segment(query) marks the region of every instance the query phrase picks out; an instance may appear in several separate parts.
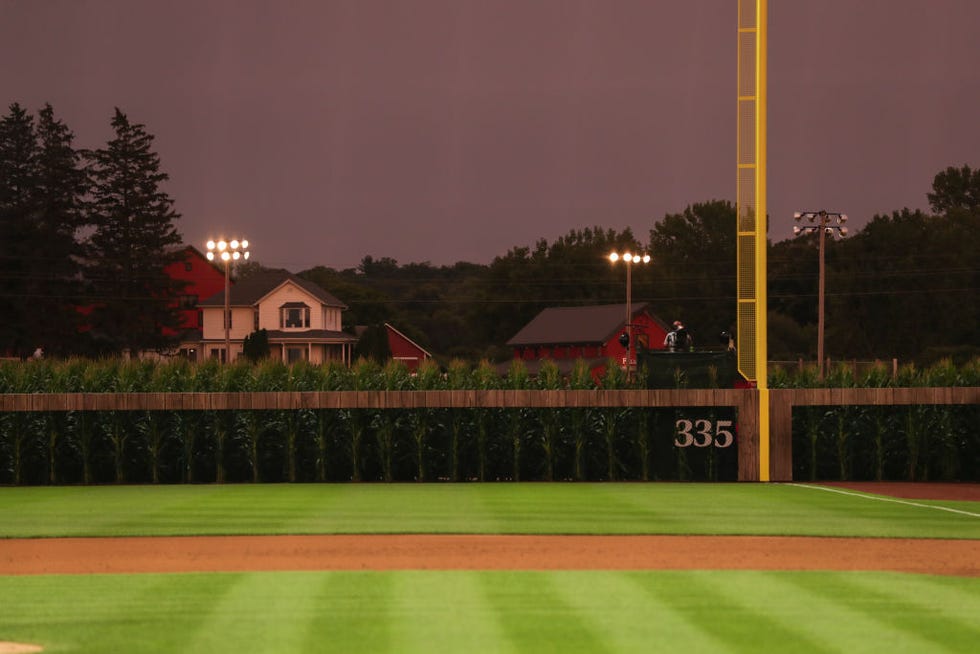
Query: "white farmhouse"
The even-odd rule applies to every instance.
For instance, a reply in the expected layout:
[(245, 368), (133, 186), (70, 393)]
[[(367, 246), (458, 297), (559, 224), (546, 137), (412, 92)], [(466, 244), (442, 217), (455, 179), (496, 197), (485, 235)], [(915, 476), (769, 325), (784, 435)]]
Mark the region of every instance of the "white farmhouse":
[(290, 363), (303, 360), (318, 364), (338, 360), (349, 364), (357, 338), (341, 330), (341, 313), (349, 307), (317, 285), (283, 270), (256, 273), (238, 281), (230, 288), (229, 297), (230, 322), (227, 335), (230, 345), (230, 357), (225, 353), (226, 333), (222, 317), (225, 304), (224, 290), (200, 302), (198, 306), (202, 313), (202, 349), (206, 356), (232, 361), (241, 355), (244, 337), (261, 329), (266, 329), (272, 355)]

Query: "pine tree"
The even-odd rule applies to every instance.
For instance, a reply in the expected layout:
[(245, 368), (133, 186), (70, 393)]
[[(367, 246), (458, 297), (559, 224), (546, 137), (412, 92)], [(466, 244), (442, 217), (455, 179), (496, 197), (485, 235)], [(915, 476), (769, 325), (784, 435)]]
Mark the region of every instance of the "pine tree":
[(0, 348), (7, 354), (25, 354), (30, 352), (29, 331), (25, 321), (26, 284), (31, 242), (30, 230), (32, 210), (31, 205), (31, 193), (35, 155), (34, 126), (32, 117), (16, 103), (11, 105), (9, 113), (0, 120), (0, 314), (5, 317), (0, 323)]
[(75, 353), (79, 323), (81, 248), (77, 236), (83, 222), (81, 206), (88, 189), (88, 180), (81, 166), (81, 154), (73, 148), (73, 134), (62, 121), (55, 119), (52, 107), (48, 103), (40, 111), (36, 129), (38, 149), (36, 165), (36, 199), (37, 220), (35, 230), (41, 256), (33, 260), (35, 267), (31, 280), (33, 293), (40, 300), (32, 305), (32, 314), (39, 316), (38, 335), (48, 351), (59, 354)]
[(86, 191), (86, 179), (79, 165), (79, 155), (72, 147), (73, 135), (61, 121), (55, 119), (53, 110), (49, 104), (40, 111), (38, 123), (17, 104), (12, 104), (8, 115), (0, 121), (0, 279), (3, 289), (0, 293), (0, 307), (4, 320), (0, 329), (2, 349), (24, 355), (39, 347), (58, 353), (69, 353), (76, 345), (79, 247), (75, 237), (80, 224), (79, 202)]
[(166, 334), (179, 330), (181, 320), (177, 301), (184, 283), (171, 279), (165, 272), (166, 266), (180, 259), (181, 238), (174, 224), (180, 215), (173, 210), (173, 201), (160, 186), (169, 176), (161, 171), (159, 156), (151, 149), (153, 138), (141, 124), (133, 123), (117, 108), (111, 124), (116, 136), (104, 148), (88, 153), (93, 184), (88, 218), (94, 229), (89, 239), (89, 266), (87, 274), (94, 300), (91, 321), (94, 335), (102, 340), (102, 348), (108, 352), (128, 352), (132, 357), (142, 351), (167, 349), (173, 346), (173, 337)]

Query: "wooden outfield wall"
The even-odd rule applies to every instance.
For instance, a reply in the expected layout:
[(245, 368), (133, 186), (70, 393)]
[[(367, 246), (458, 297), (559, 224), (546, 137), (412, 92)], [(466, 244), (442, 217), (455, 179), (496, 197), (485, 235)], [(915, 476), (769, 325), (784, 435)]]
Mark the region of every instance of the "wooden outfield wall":
[[(737, 413), (738, 481), (758, 481), (760, 477), (759, 426), (759, 391), (752, 389), (648, 389), (644, 390), (522, 390), (342, 391), (210, 393), (62, 393), (0, 394), (0, 412), (103, 411), (119, 410), (148, 411), (339, 409), (485, 408), (668, 407), (734, 407)], [(770, 454), (769, 474), (772, 481), (792, 481), (792, 410), (794, 406), (921, 405), (980, 404), (980, 387), (914, 388), (849, 388), (783, 389), (769, 390)]]
[(494, 390), (383, 391), (347, 391), (204, 393), (72, 393), (0, 394), (0, 412), (95, 411), (126, 410), (145, 411), (339, 409), (484, 408), (569, 408), (592, 407), (713, 407), (728, 406), (736, 408), (738, 441), (738, 479), (756, 482), (759, 478), (759, 432), (757, 391), (729, 389), (579, 390)]
[(980, 387), (891, 387), (887, 388), (822, 388), (800, 389), (775, 389), (769, 391), (770, 459), (770, 481), (792, 481), (792, 409), (796, 406), (861, 406), (942, 405), (961, 405), (980, 404)]

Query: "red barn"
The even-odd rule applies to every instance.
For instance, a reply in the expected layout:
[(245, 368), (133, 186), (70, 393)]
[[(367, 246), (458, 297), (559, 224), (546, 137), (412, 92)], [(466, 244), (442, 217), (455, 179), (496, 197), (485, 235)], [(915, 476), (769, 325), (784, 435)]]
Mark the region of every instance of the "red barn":
[[(182, 259), (165, 267), (164, 271), (170, 278), (187, 282), (182, 294), (177, 301), (181, 311), (181, 328), (179, 332), (172, 329), (163, 328), (163, 333), (169, 336), (180, 334), (179, 354), (194, 360), (201, 358), (197, 350), (202, 338), (202, 318), (198, 303), (202, 300), (223, 291), (225, 276), (223, 268), (207, 260), (206, 256), (192, 246), (184, 246), (178, 250), (183, 255)], [(84, 319), (94, 311), (92, 305), (82, 305), (75, 308), (83, 317), (83, 321), (79, 328), (80, 333), (88, 332), (92, 327)]]
[[(194, 360), (200, 359), (200, 355), (197, 350), (202, 339), (202, 318), (198, 303), (203, 299), (211, 297), (224, 291), (225, 275), (222, 266), (209, 261), (204, 254), (192, 246), (185, 246), (183, 250), (184, 256), (182, 260), (169, 265), (164, 270), (171, 278), (183, 281), (187, 284), (179, 301), (182, 319), (180, 354)], [(168, 329), (165, 333), (173, 335), (173, 331)]]
[[(532, 374), (537, 372), (537, 362), (543, 359), (553, 359), (564, 373), (570, 371), (574, 359), (586, 359), (596, 375), (600, 373), (607, 360), (611, 358), (626, 366), (626, 349), (618, 340), (626, 330), (626, 304), (575, 307), (557, 307), (545, 309), (508, 341), (507, 345), (513, 348), (514, 356), (525, 361)], [(634, 367), (637, 347), (648, 349), (663, 349), (663, 342), (670, 328), (661, 320), (650, 312), (647, 303), (632, 304), (633, 362)]]
[(389, 323), (385, 323), (388, 345), (393, 359), (404, 362), (409, 370), (413, 372), (417, 370), (422, 361), (433, 358), (431, 354), (419, 345)]

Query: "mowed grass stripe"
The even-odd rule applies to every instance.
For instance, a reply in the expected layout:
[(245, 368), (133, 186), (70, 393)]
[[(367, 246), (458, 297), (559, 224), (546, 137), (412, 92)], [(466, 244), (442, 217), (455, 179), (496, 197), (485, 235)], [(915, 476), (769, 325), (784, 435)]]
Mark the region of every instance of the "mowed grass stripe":
[(874, 631), (895, 634), (894, 640), (910, 648), (906, 651), (929, 651), (940, 647), (952, 651), (975, 652), (980, 639), (980, 630), (976, 626), (980, 610), (980, 604), (974, 604), (972, 619), (964, 620), (946, 614), (946, 601), (930, 605), (922, 602), (901, 585), (887, 583), (883, 575), (861, 576), (860, 580), (839, 574), (827, 579), (815, 579), (812, 575), (792, 577), (795, 586), (814, 596), (818, 596), (825, 602), (847, 610), (851, 616), (863, 616), (887, 626)]
[(894, 585), (900, 589), (902, 600), (915, 606), (923, 613), (940, 612), (946, 617), (958, 620), (977, 632), (976, 642), (980, 642), (980, 583), (977, 579), (951, 576), (925, 575), (905, 575), (894, 573), (881, 573), (877, 574), (851, 575), (844, 577), (848, 583), (855, 585), (857, 593), (862, 594), (868, 587), (878, 593), (883, 585), (888, 590)]
[(346, 484), (326, 487), (326, 495), (336, 495), (329, 505), (320, 502), (315, 493), (313, 503), (317, 509), (311, 521), (303, 525), (297, 525), (302, 533), (498, 533), (505, 529), (506, 520), (501, 521), (499, 512), (488, 509), (485, 500), (487, 493), (484, 486), (473, 484)]
[[(644, 512), (639, 512), (605, 493), (598, 487), (593, 487), (592, 501), (583, 502), (584, 494), (565, 492), (561, 485), (551, 484), (495, 484), (486, 488), (481, 494), (481, 504), (490, 515), (498, 516), (499, 533), (587, 533), (589, 529), (612, 533), (618, 524), (621, 529), (628, 529), (639, 522), (646, 522)], [(575, 521), (568, 520), (569, 516), (578, 516)]]
[(243, 652), (256, 652), (303, 651), (306, 643), (307, 625), (317, 616), (313, 600), (319, 591), (317, 580), (309, 575), (286, 573), (279, 577), (258, 573), (239, 574), (238, 582), (215, 603), (208, 621), (199, 627), (192, 642), (183, 650), (191, 654), (206, 654), (223, 650), (235, 650)]
[(758, 484), (567, 484), (528, 483), (524, 484), (356, 484), (0, 488), (0, 537), (175, 535), (401, 533), (688, 534), (852, 536), (980, 539), (980, 519), (966, 514), (943, 512), (790, 486)]
[[(848, 573), (767, 573), (762, 583), (757, 579), (750, 581), (757, 588), (765, 588), (764, 593), (756, 593), (756, 600), (776, 617), (812, 641), (819, 642), (833, 651), (853, 651), (858, 643), (860, 651), (877, 651), (897, 654), (935, 651), (938, 644), (921, 631), (921, 625), (911, 625), (907, 628), (893, 621), (893, 613), (899, 607), (893, 602), (876, 603), (878, 594), (855, 596), (845, 581)], [(724, 588), (725, 594), (733, 598), (747, 596), (749, 583), (741, 584), (727, 583)], [(941, 643), (944, 649), (958, 642), (953, 635)], [(902, 593), (900, 583), (892, 586), (894, 593)]]
[[(293, 495), (288, 493), (266, 493), (260, 485), (238, 486), (233, 493), (222, 492), (222, 487), (212, 487), (199, 498), (192, 495), (182, 499), (178, 505), (165, 505), (154, 511), (150, 504), (147, 520), (150, 524), (168, 525), (172, 528), (192, 532), (197, 525), (206, 524), (216, 533), (235, 534), (240, 527), (244, 516), (253, 524), (260, 524), (268, 532), (289, 532), (295, 524), (304, 522), (315, 512), (328, 510), (327, 506), (336, 499), (333, 494), (320, 494), (315, 503), (308, 501), (297, 501)], [(132, 523), (129, 528), (136, 528)]]
[(238, 575), (131, 575), (0, 577), (0, 640), (43, 644), (48, 650), (84, 653), (125, 652), (132, 654), (189, 651), (194, 637), (208, 621), (214, 606), (238, 581)]
[(860, 497), (873, 501), (889, 502), (931, 510), (959, 513), (971, 517), (980, 518), (980, 512), (970, 511), (963, 508), (956, 508), (957, 503), (969, 507), (973, 503), (951, 501), (945, 502), (935, 501), (915, 501), (884, 496), (858, 491), (854, 491), (817, 485), (799, 484), (787, 484), (793, 486), (825, 492), (829, 492)]
[[(976, 642), (975, 616), (979, 614), (980, 580), (898, 574), (860, 573), (705, 571), (551, 572), (401, 571), (397, 572), (320, 572), (0, 577), (0, 639), (40, 643), (50, 651), (151, 653), (204, 652), (211, 654), (372, 651), (411, 654), (436, 651), (491, 652), (741, 652), (774, 651), (847, 652), (972, 651)], [(954, 604), (955, 611), (932, 621)]]
[(431, 573), (413, 571), (392, 574), (391, 611), (390, 628), (393, 640), (398, 645), (390, 651), (425, 652), (470, 652), (493, 651), (507, 653), (509, 644), (499, 622), (497, 613), (492, 608), (480, 580), (481, 574), (467, 571)]
[(683, 575), (683, 584), (646, 586), (650, 592), (659, 594), (660, 601), (674, 605), (691, 629), (695, 629), (714, 641), (724, 643), (726, 651), (740, 652), (785, 651), (786, 643), (792, 643), (792, 652), (819, 654), (840, 651), (799, 628), (799, 622), (805, 619), (806, 607), (794, 601), (786, 605), (799, 619), (786, 619), (778, 610), (774, 611), (768, 596), (768, 576), (764, 573), (752, 573), (748, 576), (726, 575), (726, 583), (720, 585), (712, 573), (698, 571)]
[(565, 601), (602, 639), (611, 651), (676, 652), (681, 643), (685, 651), (698, 652), (725, 651), (725, 643), (698, 627), (687, 612), (680, 609), (673, 584), (665, 597), (654, 589), (662, 578), (653, 579), (647, 575), (628, 572), (608, 573), (586, 571), (556, 573), (552, 576), (554, 587), (561, 592)]
[[(293, 573), (302, 576), (311, 576), (318, 584), (316, 614), (309, 620), (305, 647), (294, 651), (331, 653), (370, 652), (398, 651), (392, 631), (394, 618), (395, 573), (367, 572), (331, 572), (327, 573)], [(282, 579), (276, 573), (266, 573), (271, 575), (271, 582), (288, 584), (292, 576)]]
[(530, 572), (487, 572), (480, 576), (489, 605), (499, 621), (505, 639), (499, 649), (491, 647), (480, 648), (482, 652), (509, 651), (548, 654), (600, 654), (617, 651), (603, 639), (603, 633), (589, 628), (588, 616), (581, 614), (567, 602), (565, 595), (554, 583), (555, 576), (564, 573)]

